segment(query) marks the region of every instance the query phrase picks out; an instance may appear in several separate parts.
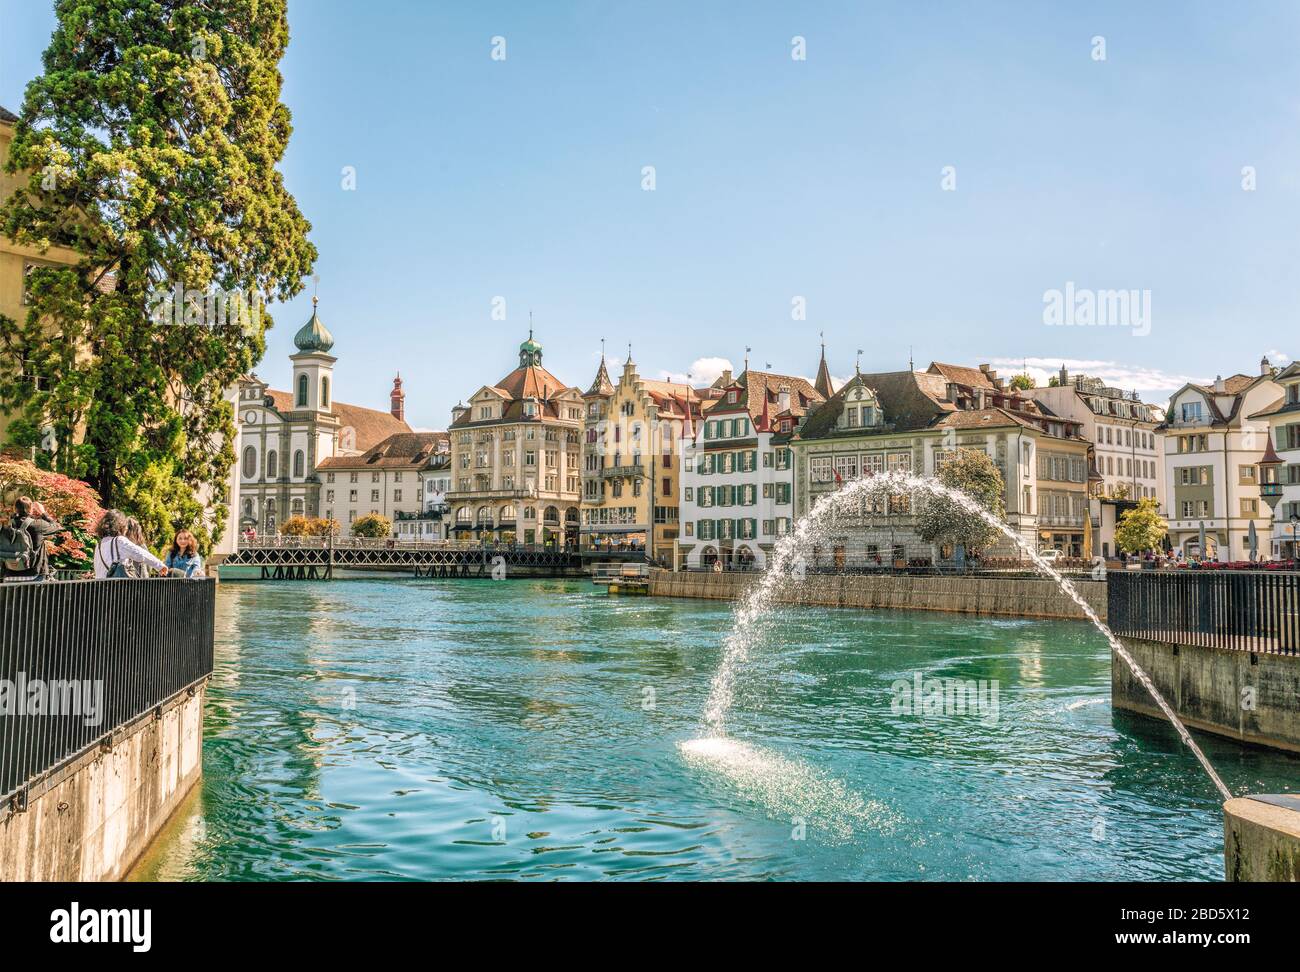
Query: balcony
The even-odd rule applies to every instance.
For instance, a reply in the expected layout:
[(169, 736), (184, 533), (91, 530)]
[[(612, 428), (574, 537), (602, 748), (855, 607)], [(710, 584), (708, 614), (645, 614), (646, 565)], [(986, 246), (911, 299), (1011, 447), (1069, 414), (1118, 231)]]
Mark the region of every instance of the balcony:
[(601, 472), (602, 478), (645, 478), (645, 473), (644, 464), (639, 464), (618, 465), (605, 468)]
[(1044, 514), (1039, 516), (1039, 525), (1046, 527), (1056, 527), (1078, 529), (1084, 528), (1084, 514)]

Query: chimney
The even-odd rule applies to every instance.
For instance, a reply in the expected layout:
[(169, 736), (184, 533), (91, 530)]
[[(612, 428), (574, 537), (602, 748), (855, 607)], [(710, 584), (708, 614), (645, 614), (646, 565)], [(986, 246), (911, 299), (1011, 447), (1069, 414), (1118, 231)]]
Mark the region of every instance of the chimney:
[(393, 416), (399, 420), (404, 420), (404, 402), (405, 394), (402, 388), (402, 381), (399, 374), (395, 377), (392, 391), (390, 393), (390, 411)]
[(1273, 369), (1267, 356), (1265, 356), (1261, 359), (1260, 370), (1261, 376), (1271, 376), (1273, 373)]
[(1226, 394), (1226, 384), (1224, 380), (1221, 376), (1216, 375), (1216, 377), (1213, 388), (1214, 392), (1218, 394)]
[(722, 373), (718, 381), (718, 387), (725, 388), (732, 384), (732, 373), (730, 369), (726, 369)]

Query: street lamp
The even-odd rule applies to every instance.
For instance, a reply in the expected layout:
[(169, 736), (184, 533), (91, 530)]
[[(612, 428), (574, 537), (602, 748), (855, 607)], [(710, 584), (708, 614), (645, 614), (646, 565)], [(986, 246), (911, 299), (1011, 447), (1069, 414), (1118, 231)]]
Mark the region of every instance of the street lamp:
[(1292, 535), (1292, 547), (1291, 556), (1293, 560), (1300, 560), (1300, 552), (1297, 548), (1296, 538), (1297, 534), (1297, 526), (1300, 525), (1300, 515), (1293, 513), (1289, 518)]
[[(1270, 522), (1275, 517), (1278, 504), (1282, 496), (1282, 486), (1278, 474), (1283, 462), (1275, 451), (1271, 435), (1266, 435), (1267, 446), (1258, 464), (1258, 478), (1260, 493), (1270, 509)], [(1292, 518), (1293, 526), (1293, 557), (1294, 551), (1295, 517)]]

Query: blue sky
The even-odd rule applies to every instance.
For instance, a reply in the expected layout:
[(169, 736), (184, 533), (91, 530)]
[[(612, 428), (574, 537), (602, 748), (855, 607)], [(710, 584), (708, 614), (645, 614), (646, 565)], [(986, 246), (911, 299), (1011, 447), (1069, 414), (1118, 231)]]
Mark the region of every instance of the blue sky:
[[(1065, 359), (1161, 398), (1184, 379), (1255, 370), (1261, 354), (1300, 355), (1300, 57), (1300, 5), (1293, 3), (869, 3), (773, 4), (445, 3), (426, 0), (290, 0), (291, 45), (282, 66), (295, 131), (283, 168), (319, 247), (321, 315), (335, 336), (337, 396), (383, 408), (394, 372), (402, 371), (412, 425), (445, 428), (451, 405), (512, 369), (532, 311), (547, 366), (565, 382), (588, 385), (604, 338), (620, 362), (629, 341), (642, 374), (711, 376), (721, 358), (739, 367), (749, 345), (754, 366), (812, 375), (823, 330), (834, 375), (851, 374), (860, 347), (864, 372), (930, 362), (1023, 362), (1042, 373)], [(0, 0), (0, 103), (16, 111), (53, 26), (52, 5), (36, 0)], [(1150, 291), (1149, 334), (1131, 326), (1055, 327), (1044, 324), (1044, 293), (1070, 283), (1081, 289)], [(292, 334), (309, 315), (311, 284), (298, 300), (280, 309), (259, 375), (286, 388)], [(806, 61), (790, 57), (794, 36), (806, 37)], [(356, 167), (356, 190), (341, 188), (343, 166)], [(491, 59), (493, 36), (506, 38), (505, 61)], [(655, 166), (655, 190), (642, 189), (642, 167)], [(506, 322), (491, 319), (495, 297), (505, 298)], [(791, 319), (794, 298), (806, 300), (806, 320)], [(944, 166), (955, 167), (956, 190), (943, 189)], [(1243, 190), (1243, 166), (1255, 168), (1255, 190)], [(1094, 59), (1096, 36), (1105, 38), (1105, 60)]]

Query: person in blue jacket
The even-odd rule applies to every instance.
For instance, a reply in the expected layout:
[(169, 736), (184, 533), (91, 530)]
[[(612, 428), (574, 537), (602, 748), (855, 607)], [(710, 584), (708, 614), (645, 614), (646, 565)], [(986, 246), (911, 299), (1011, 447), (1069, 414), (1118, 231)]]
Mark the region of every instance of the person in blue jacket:
[(178, 576), (188, 578), (200, 578), (205, 576), (203, 564), (194, 535), (189, 530), (180, 530), (175, 535), (173, 543), (165, 561), (168, 570)]

